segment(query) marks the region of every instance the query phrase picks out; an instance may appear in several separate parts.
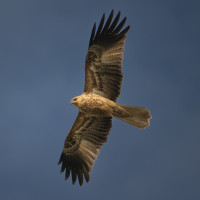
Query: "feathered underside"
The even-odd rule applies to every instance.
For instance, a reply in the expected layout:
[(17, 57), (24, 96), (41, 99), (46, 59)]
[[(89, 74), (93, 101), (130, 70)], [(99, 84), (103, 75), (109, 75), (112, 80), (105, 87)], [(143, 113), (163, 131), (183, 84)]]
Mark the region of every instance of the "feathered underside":
[[(120, 93), (123, 75), (122, 74), (122, 63), (124, 48), (124, 43), (126, 38), (126, 34), (130, 28), (129, 26), (122, 30), (126, 20), (126, 17), (118, 24), (120, 16), (120, 11), (112, 22), (114, 12), (112, 10), (104, 26), (105, 15), (103, 15), (98, 28), (96, 32), (96, 24), (94, 24), (89, 44), (89, 47), (85, 63), (85, 87), (84, 92), (96, 94), (107, 98), (113, 101), (116, 101)], [(83, 176), (88, 183), (89, 179), (89, 174), (91, 171), (100, 149), (107, 140), (112, 124), (112, 117), (102, 117), (98, 116), (92, 117), (79, 112), (76, 121), (67, 136), (59, 162), (60, 165), (62, 163), (61, 172), (65, 172), (65, 177), (67, 180), (71, 172), (73, 185), (76, 181), (77, 177), (81, 186), (83, 183)]]
[(112, 10), (104, 26), (105, 14), (103, 15), (98, 28), (96, 32), (96, 22), (93, 27), (89, 44), (89, 47), (85, 63), (85, 87), (84, 92), (97, 94), (107, 98), (115, 102), (120, 94), (122, 79), (123, 79), (122, 68), (122, 64), (123, 56), (126, 34), (131, 26), (127, 26), (123, 31), (122, 29), (126, 21), (126, 17), (118, 24), (120, 17), (120, 11), (112, 22), (114, 12)]
[(68, 134), (66, 139), (62, 153), (58, 164), (62, 164), (61, 168), (61, 172), (65, 172), (65, 179), (69, 179), (70, 171), (72, 176), (72, 183), (75, 183), (78, 175), (79, 184), (82, 185), (83, 183), (83, 176), (88, 183), (89, 179), (89, 174), (91, 171), (95, 161), (99, 153), (99, 150), (107, 139), (110, 130), (112, 126), (112, 117), (94, 117), (88, 116), (80, 112), (79, 113), (76, 120), (72, 128)]

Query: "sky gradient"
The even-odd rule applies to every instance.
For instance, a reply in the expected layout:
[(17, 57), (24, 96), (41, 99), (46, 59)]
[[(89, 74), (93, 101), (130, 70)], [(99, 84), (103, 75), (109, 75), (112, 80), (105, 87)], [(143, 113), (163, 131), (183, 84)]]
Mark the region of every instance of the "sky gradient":
[[(0, 0), (0, 89), (1, 93), (0, 102), (0, 199), (7, 200), (13, 199), (25, 200), (46, 199), (50, 200), (59, 199), (92, 199), (99, 200), (103, 199), (166, 200), (200, 200), (200, 127), (200, 24), (200, 1), (153, 1), (143, 0), (132, 1), (125, 0), (121, 1), (107, 0), (96, 1), (88, 0), (84, 1), (46, 0)], [(84, 63), (90, 35), (94, 22), (99, 23), (104, 11), (107, 17), (112, 9), (117, 13), (120, 9), (122, 17), (127, 16), (126, 25), (132, 26), (127, 35), (123, 65), (124, 78), (121, 95), (118, 101), (121, 104), (140, 106), (150, 108), (152, 116), (151, 126), (143, 131), (116, 119), (113, 120), (113, 126), (108, 141), (101, 150), (90, 177), (90, 182), (81, 187), (77, 184), (72, 186), (71, 179), (64, 181), (64, 174), (59, 173), (61, 167), (57, 165), (63, 146), (65, 138), (73, 124), (78, 112), (76, 108), (70, 105), (70, 99), (82, 93), (84, 85)]]

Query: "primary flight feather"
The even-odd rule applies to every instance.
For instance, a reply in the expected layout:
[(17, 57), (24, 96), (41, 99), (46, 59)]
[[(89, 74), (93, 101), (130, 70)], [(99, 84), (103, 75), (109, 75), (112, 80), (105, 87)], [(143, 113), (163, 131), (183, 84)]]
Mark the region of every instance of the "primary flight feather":
[(97, 30), (96, 29), (96, 23), (94, 24), (91, 35), (85, 63), (85, 86), (83, 94), (72, 99), (70, 102), (80, 110), (74, 124), (69, 132), (65, 141), (63, 150), (58, 164), (61, 164), (61, 172), (65, 172), (65, 179), (68, 179), (71, 173), (73, 185), (75, 183), (78, 176), (79, 184), (82, 185), (85, 177), (86, 182), (88, 182), (90, 178), (89, 174), (91, 171), (100, 149), (107, 140), (112, 124), (112, 117), (115, 117), (139, 128), (143, 129), (150, 125), (149, 121), (151, 117), (149, 110), (145, 108), (132, 106), (128, 106), (117, 104), (116, 101), (120, 95), (122, 79), (123, 79), (122, 68), (122, 64), (124, 48), (126, 37), (126, 33), (129, 31), (130, 25), (123, 29), (126, 20), (126, 16), (119, 24), (120, 15), (119, 11), (113, 21), (113, 9), (104, 25), (105, 15), (104, 13)]

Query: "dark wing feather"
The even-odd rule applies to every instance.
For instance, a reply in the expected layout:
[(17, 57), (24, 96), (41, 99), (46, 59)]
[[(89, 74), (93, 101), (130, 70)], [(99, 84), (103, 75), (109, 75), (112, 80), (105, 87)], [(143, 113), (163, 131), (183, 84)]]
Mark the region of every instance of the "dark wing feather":
[(80, 112), (79, 113), (76, 120), (65, 141), (64, 147), (58, 164), (62, 164), (61, 167), (61, 172), (65, 172), (65, 179), (68, 179), (71, 172), (72, 180), (73, 185), (78, 178), (80, 186), (83, 184), (83, 178), (84, 176), (87, 183), (89, 180), (89, 174), (91, 171), (95, 161), (99, 153), (99, 150), (106, 141), (110, 130), (112, 126), (112, 117), (92, 117)]
[(87, 55), (85, 65), (85, 87), (84, 92), (97, 94), (107, 98), (113, 101), (116, 101), (120, 93), (123, 76), (122, 71), (122, 62), (124, 49), (124, 45), (126, 37), (126, 33), (127, 33), (130, 27), (129, 26), (122, 30), (123, 27), (126, 21), (126, 17), (117, 25), (119, 21), (120, 15), (120, 11), (115, 18), (112, 23), (113, 14), (113, 10), (112, 10), (104, 27), (105, 14), (102, 18), (99, 26), (96, 33), (96, 23), (94, 26), (92, 31)]

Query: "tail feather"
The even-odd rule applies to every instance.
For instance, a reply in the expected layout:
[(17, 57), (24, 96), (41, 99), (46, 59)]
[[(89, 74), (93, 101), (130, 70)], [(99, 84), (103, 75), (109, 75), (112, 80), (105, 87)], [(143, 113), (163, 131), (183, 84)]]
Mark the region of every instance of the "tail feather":
[(150, 125), (150, 120), (152, 117), (149, 110), (145, 108), (141, 107), (132, 106), (128, 106), (119, 104), (117, 104), (120, 108), (124, 109), (128, 112), (129, 116), (125, 115), (126, 116), (120, 115), (116, 115), (115, 117), (121, 120), (137, 127), (143, 129)]

